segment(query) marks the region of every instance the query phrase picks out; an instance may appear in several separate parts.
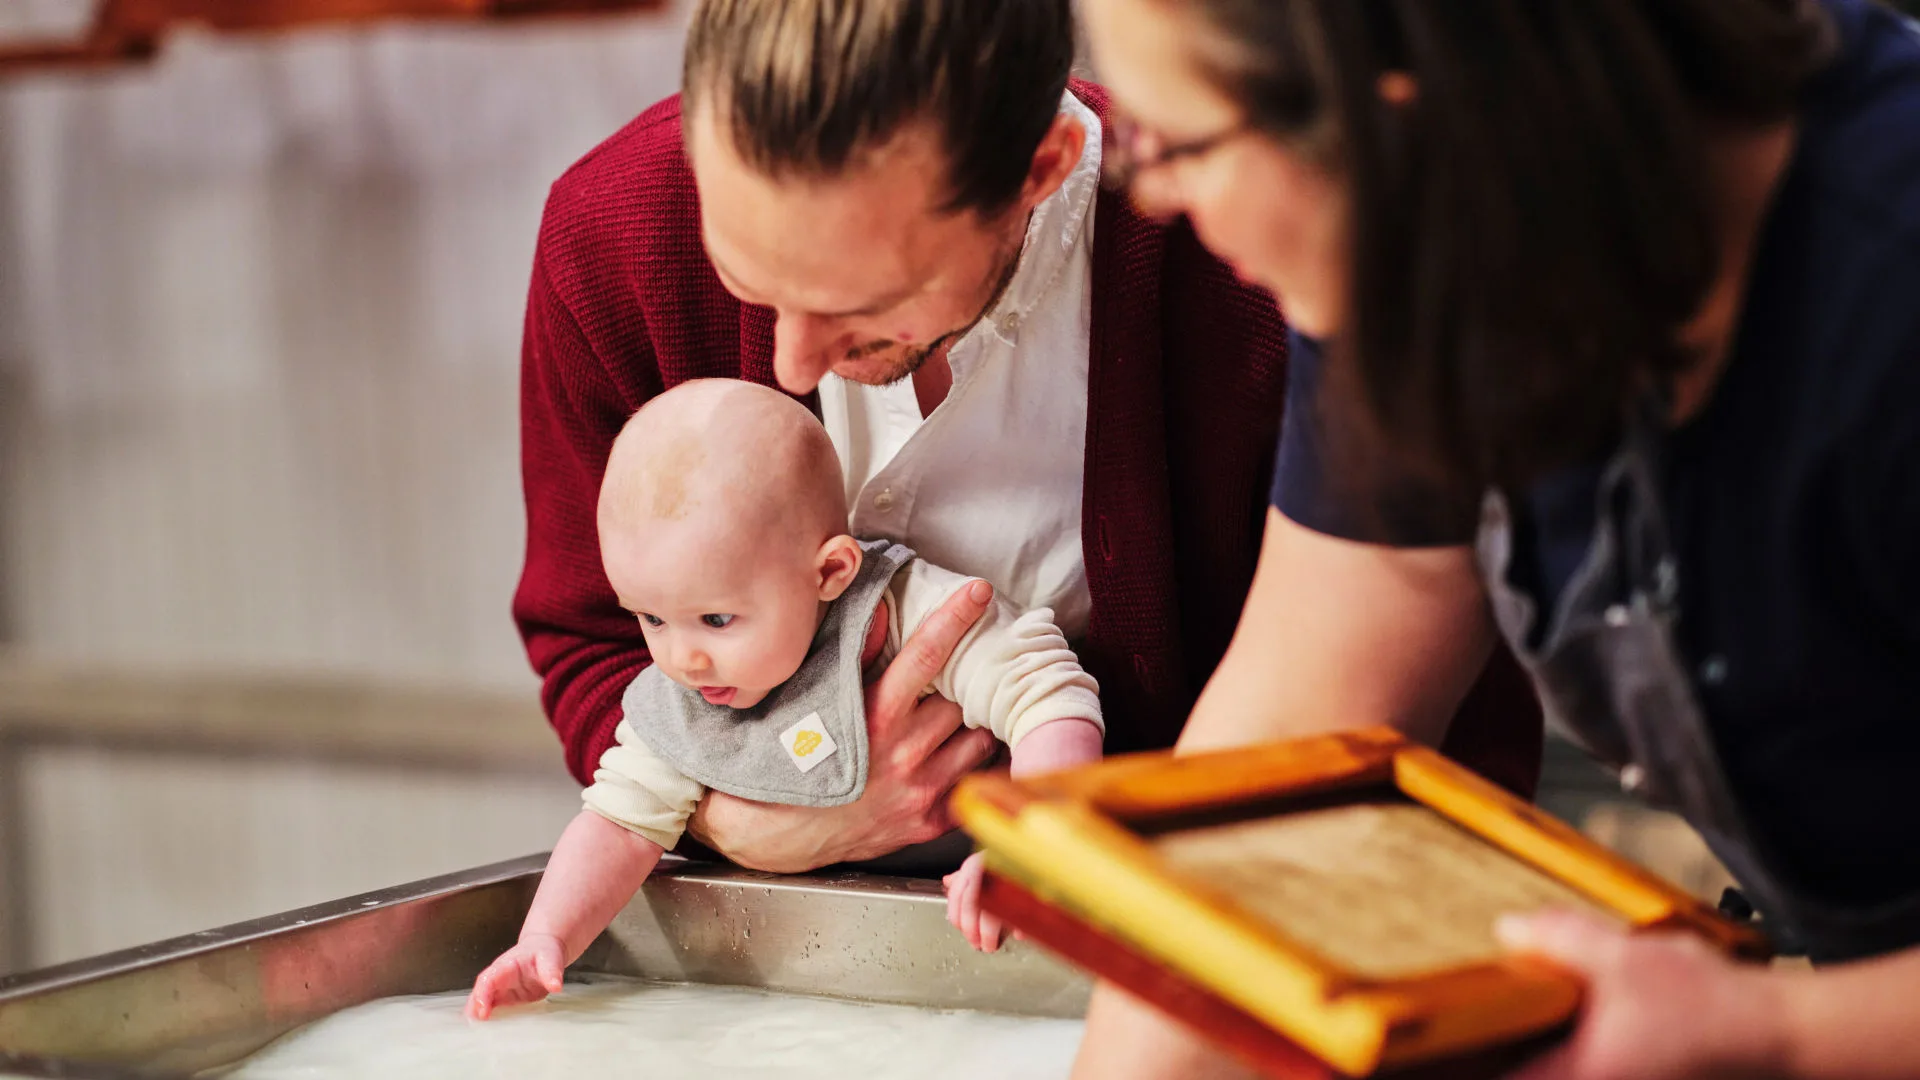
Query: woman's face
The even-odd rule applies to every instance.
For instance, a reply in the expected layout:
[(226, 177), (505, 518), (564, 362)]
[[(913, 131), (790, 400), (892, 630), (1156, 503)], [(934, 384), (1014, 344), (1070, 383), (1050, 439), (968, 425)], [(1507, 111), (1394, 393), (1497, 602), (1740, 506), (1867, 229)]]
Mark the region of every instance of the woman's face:
[(1149, 162), (1156, 150), (1209, 141), (1209, 148), (1141, 167), (1133, 193), (1148, 213), (1186, 213), (1204, 243), (1242, 276), (1274, 291), (1290, 324), (1310, 336), (1326, 338), (1338, 333), (1347, 311), (1346, 198), (1337, 179), (1270, 137), (1250, 129), (1214, 142), (1210, 141), (1245, 124), (1244, 111), (1204, 77), (1193, 59), (1214, 30), (1186, 4), (1166, 0), (1086, 0), (1084, 14), (1097, 75), (1145, 136), (1139, 149)]

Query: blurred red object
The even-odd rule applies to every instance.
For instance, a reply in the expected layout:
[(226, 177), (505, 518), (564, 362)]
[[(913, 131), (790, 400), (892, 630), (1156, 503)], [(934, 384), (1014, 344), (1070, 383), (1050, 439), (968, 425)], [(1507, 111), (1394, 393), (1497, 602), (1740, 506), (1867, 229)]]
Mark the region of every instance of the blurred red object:
[(666, 0), (102, 0), (89, 32), (78, 41), (8, 46), (0, 42), (0, 76), (30, 71), (94, 67), (147, 60), (156, 55), (167, 32), (184, 25), (219, 31), (264, 32), (318, 25), (397, 19), (436, 20), (494, 20), (545, 16), (620, 13), (662, 8)]

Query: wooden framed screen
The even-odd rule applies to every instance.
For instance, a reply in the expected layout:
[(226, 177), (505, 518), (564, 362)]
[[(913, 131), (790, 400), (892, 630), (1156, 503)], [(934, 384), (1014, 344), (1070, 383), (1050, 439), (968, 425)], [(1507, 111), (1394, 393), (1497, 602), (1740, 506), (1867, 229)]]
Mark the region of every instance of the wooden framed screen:
[(1578, 1007), (1582, 986), (1572, 973), (1502, 950), (1491, 930), (1498, 916), (1561, 907), (1582, 909), (1634, 928), (1685, 929), (1738, 956), (1766, 956), (1765, 938), (1439, 755), (1383, 729), (1189, 757), (1138, 755), (1022, 782), (988, 775), (967, 780), (955, 795), (955, 812), (988, 853), (986, 905), (1029, 935), (1219, 1038), (1276, 1077), (1370, 1075), (1525, 1043), (1564, 1024)]

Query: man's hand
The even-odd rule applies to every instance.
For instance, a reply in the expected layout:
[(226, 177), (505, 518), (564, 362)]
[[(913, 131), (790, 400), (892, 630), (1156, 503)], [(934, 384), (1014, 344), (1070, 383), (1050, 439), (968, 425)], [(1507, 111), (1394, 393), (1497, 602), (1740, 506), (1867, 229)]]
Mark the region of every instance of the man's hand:
[(1508, 946), (1537, 954), (1580, 972), (1589, 982), (1580, 1022), (1568, 1040), (1513, 1074), (1507, 1080), (1699, 1080), (1703, 1078), (1776, 1076), (1786, 1053), (1780, 1041), (1786, 1031), (1772, 979), (1765, 967), (1737, 964), (1689, 934), (1663, 933), (1633, 935), (1584, 915), (1557, 913), (1501, 921), (1498, 934)]
[(958, 642), (987, 609), (993, 594), (989, 584), (977, 580), (960, 590), (918, 628), (884, 672), (866, 689), (865, 704), (869, 743), (868, 777), (862, 799), (842, 807), (812, 808), (760, 804), (710, 791), (690, 820), (688, 829), (696, 838), (743, 866), (780, 873), (798, 873), (835, 863), (871, 859), (942, 836), (954, 827), (946, 808), (947, 794), (961, 778), (983, 765), (997, 752), (997, 743), (990, 731), (963, 728), (960, 707), (940, 697), (919, 698), (948, 660)]

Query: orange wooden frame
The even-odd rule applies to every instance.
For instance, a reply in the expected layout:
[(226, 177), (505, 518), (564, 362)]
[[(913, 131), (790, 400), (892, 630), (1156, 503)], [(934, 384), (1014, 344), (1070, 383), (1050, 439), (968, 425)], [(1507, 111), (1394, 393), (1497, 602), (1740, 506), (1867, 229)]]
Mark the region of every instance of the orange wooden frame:
[[(1525, 1040), (1563, 1025), (1577, 1009), (1582, 987), (1574, 975), (1535, 959), (1513, 956), (1402, 980), (1368, 979), (1338, 967), (1217, 891), (1168, 869), (1138, 830), (1197, 814), (1271, 813), (1276, 801), (1397, 791), (1616, 914), (1632, 927), (1689, 930), (1730, 954), (1764, 958), (1769, 948), (1755, 926), (1730, 921), (1705, 904), (1429, 749), (1409, 743), (1388, 729), (1375, 729), (1205, 755), (1138, 754), (1023, 782), (986, 774), (966, 780), (955, 794), (955, 813), (986, 850), (992, 877), (985, 904), (1039, 941), (1150, 998), (1173, 996), (1184, 1004), (1167, 1010), (1214, 1035), (1274, 1076), (1303, 1077), (1294, 1048), (1328, 1064), (1328, 1075), (1364, 1076)], [(1249, 1037), (1250, 1025), (1273, 1031), (1279, 1044)]]
[(666, 0), (101, 0), (88, 34), (78, 41), (0, 47), (0, 75), (19, 72), (102, 66), (147, 60), (156, 55), (167, 32), (191, 24), (218, 31), (279, 31), (320, 24), (362, 22), (393, 19), (474, 20), (628, 12), (662, 8)]

